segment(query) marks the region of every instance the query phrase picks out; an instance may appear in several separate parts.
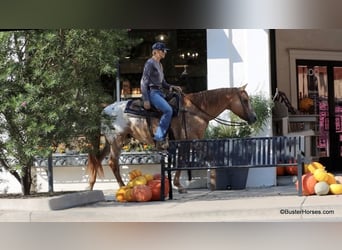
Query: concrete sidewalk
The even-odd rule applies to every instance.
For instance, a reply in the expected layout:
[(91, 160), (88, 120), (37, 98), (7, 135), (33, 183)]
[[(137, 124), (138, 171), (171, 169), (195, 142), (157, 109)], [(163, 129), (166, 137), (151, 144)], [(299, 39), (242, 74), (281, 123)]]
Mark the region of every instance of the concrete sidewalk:
[[(123, 203), (116, 202), (114, 198), (114, 190), (96, 191), (90, 192), (93, 200), (82, 203), (85, 205), (59, 210), (51, 210), (48, 206), (36, 207), (31, 207), (27, 204), (23, 206), (16, 204), (17, 208), (8, 209), (0, 208), (0, 221), (5, 222), (193, 222), (266, 221), (342, 221), (342, 196), (335, 195), (319, 196), (298, 196), (295, 187), (291, 186), (281, 186), (240, 190), (211, 191), (194, 189), (185, 194), (174, 193), (174, 200), (140, 203), (135, 202)], [(68, 199), (61, 199), (60, 202), (68, 202)], [(7, 202), (6, 198), (2, 199), (1, 203)], [(83, 193), (83, 199), (89, 199)], [(71, 199), (75, 202), (75, 197), (69, 197)]]

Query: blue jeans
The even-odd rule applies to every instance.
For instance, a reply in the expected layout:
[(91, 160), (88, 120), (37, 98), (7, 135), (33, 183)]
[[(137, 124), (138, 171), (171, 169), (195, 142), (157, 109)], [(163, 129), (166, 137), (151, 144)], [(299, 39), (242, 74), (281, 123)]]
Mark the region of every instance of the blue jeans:
[(163, 114), (160, 119), (160, 121), (155, 134), (154, 136), (154, 140), (156, 141), (160, 141), (165, 139), (167, 131), (168, 131), (171, 121), (173, 112), (172, 108), (165, 99), (164, 95), (163, 94), (160, 90), (157, 90), (151, 89), (149, 95), (151, 104), (156, 108), (162, 112)]

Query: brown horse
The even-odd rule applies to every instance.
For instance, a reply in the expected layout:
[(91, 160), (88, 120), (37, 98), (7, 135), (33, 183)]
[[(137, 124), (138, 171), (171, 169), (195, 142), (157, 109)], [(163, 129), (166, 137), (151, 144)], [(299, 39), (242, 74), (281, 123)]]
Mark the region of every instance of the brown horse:
[[(204, 137), (204, 134), (210, 120), (214, 119), (225, 110), (230, 110), (242, 119), (251, 124), (256, 121), (256, 115), (251, 105), (248, 94), (245, 90), (246, 85), (238, 88), (222, 88), (183, 95), (182, 105), (179, 114), (172, 119), (171, 128), (173, 135), (176, 140), (185, 139), (200, 139)], [(108, 143), (102, 153), (97, 156), (89, 154), (88, 160), (89, 188), (92, 190), (96, 180), (96, 175), (103, 173), (101, 162), (110, 150), (109, 165), (113, 172), (119, 185), (125, 186), (120, 174), (119, 159), (121, 149), (129, 136), (134, 138), (141, 142), (149, 144), (153, 144), (153, 138), (147, 122), (146, 117), (133, 116), (124, 112), (127, 101), (120, 102), (116, 102), (108, 106), (104, 109), (104, 113), (111, 118), (110, 124), (102, 124), (104, 129), (103, 133)], [(180, 170), (175, 175), (173, 183), (178, 189), (179, 193), (187, 191), (180, 185)], [(159, 121), (157, 118), (151, 118), (152, 130), (155, 131)]]

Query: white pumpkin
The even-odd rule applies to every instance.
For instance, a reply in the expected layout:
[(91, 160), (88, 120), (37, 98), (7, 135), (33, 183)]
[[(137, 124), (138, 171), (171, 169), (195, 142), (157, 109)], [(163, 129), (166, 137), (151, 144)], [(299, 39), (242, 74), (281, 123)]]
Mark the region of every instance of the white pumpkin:
[(329, 184), (324, 181), (319, 181), (321, 182), (316, 183), (314, 189), (316, 194), (319, 195), (327, 195), (329, 192)]

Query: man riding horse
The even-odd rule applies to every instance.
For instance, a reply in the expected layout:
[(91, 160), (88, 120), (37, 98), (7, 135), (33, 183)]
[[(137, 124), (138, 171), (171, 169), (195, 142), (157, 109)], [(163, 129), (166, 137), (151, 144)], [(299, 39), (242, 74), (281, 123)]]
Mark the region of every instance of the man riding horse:
[(165, 57), (168, 50), (164, 43), (158, 42), (152, 45), (152, 57), (147, 60), (144, 67), (143, 74), (141, 80), (141, 89), (143, 101), (144, 108), (147, 110), (151, 109), (151, 104), (157, 109), (161, 111), (162, 115), (160, 119), (159, 124), (153, 138), (155, 142), (157, 150), (158, 149), (164, 150), (168, 148), (168, 143), (166, 137), (167, 132), (170, 126), (173, 110), (172, 108), (166, 100), (162, 89), (166, 89), (170, 91), (175, 90), (179, 92), (182, 91), (180, 87), (171, 85), (167, 83), (164, 77), (163, 67), (160, 61)]

